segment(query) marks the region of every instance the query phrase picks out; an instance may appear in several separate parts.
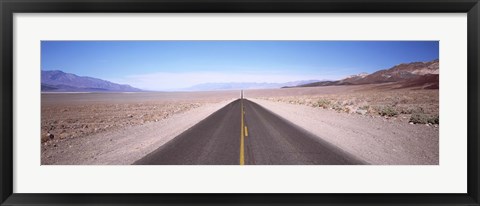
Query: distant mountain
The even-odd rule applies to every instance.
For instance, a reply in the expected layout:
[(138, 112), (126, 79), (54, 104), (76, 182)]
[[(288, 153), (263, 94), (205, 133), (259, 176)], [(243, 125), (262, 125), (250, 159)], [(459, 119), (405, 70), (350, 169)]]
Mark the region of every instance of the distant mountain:
[(79, 76), (70, 73), (66, 73), (62, 71), (58, 70), (45, 71), (41, 70), (41, 91), (44, 92), (138, 92), (142, 90), (123, 84), (118, 84), (96, 78)]
[(240, 82), (218, 83), (207, 83), (195, 85), (191, 87), (183, 89), (181, 90), (188, 91), (204, 91), (225, 90), (256, 89), (267, 89), (276, 88), (289, 87), (301, 85), (320, 81), (318, 80), (305, 80), (301, 81), (296, 81), (281, 83), (269, 83), (263, 82), (265, 83), (251, 82)]
[(373, 84), (394, 82), (399, 84), (401, 88), (408, 87), (422, 87), (428, 89), (438, 89), (439, 81), (439, 60), (438, 59), (428, 62), (416, 62), (400, 64), (388, 69), (378, 71), (371, 74), (363, 73), (357, 75), (353, 75), (341, 80), (335, 81), (322, 81), (299, 85), (298, 87), (311, 87), (322, 86), (345, 85), (352, 85)]

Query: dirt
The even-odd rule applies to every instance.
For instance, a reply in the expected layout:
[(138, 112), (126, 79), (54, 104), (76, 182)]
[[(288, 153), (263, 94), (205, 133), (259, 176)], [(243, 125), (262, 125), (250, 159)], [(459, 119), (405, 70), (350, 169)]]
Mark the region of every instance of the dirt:
[[(371, 164), (380, 165), (439, 165), (439, 124), (431, 123), (411, 123), (411, 116), (419, 113), (438, 117), (439, 109), (438, 90), (406, 89), (390, 89), (388, 83), (384, 85), (337, 86), (302, 88), (292, 88), (276, 90), (254, 90), (245, 92), (247, 98), (253, 101), (322, 139), (331, 143)], [(388, 106), (394, 116), (382, 110)]]
[(187, 92), (175, 93), (112, 93), (108, 94), (92, 93), (58, 93), (42, 94), (42, 114), (41, 145), (42, 149), (41, 160), (42, 164), (129, 164), (147, 154), (225, 105), (232, 100), (239, 97), (237, 91), (229, 92), (201, 92), (191, 93)]
[[(373, 116), (383, 116), (387, 118), (396, 118), (402, 120), (407, 123), (411, 122), (417, 124), (439, 124), (439, 89), (420, 89), (416, 88), (400, 89), (392, 89), (394, 84), (375, 84), (373, 85), (341, 86), (307, 87), (305, 88), (290, 88), (275, 90), (254, 90), (246, 92), (246, 96), (254, 98), (267, 100), (277, 102), (281, 102), (298, 105), (304, 105), (316, 108), (332, 110), (343, 113), (355, 113)], [(419, 116), (425, 117), (423, 122), (412, 117)]]

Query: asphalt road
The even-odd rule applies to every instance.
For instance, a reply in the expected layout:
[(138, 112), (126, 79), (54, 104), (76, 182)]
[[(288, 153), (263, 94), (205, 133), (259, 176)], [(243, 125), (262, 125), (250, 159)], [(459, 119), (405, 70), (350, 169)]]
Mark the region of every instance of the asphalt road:
[(134, 163), (144, 165), (236, 165), (240, 164), (263, 165), (342, 165), (365, 164), (353, 156), (324, 141), (312, 134), (284, 119), (255, 103), (245, 99), (239, 99), (227, 105), (151, 153)]

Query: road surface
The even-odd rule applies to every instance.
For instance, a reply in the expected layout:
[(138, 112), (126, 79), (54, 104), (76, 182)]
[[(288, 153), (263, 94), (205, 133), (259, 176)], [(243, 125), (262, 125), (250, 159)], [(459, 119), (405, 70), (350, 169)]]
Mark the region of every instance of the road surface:
[(364, 164), (362, 161), (334, 146), (273, 113), (257, 104), (246, 99), (238, 99), (219, 110), (181, 134), (133, 164), (144, 165), (246, 165), (341, 165)]

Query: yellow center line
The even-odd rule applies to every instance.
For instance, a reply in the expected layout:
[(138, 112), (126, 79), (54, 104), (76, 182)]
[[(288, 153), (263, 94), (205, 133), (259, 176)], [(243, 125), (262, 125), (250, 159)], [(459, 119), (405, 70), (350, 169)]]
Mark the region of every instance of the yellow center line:
[(244, 163), (244, 119), (243, 102), (243, 97), (241, 100), (241, 127), (240, 144), (240, 165), (244, 165), (245, 161)]

